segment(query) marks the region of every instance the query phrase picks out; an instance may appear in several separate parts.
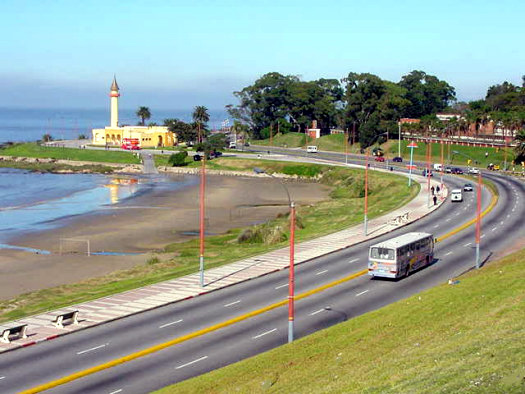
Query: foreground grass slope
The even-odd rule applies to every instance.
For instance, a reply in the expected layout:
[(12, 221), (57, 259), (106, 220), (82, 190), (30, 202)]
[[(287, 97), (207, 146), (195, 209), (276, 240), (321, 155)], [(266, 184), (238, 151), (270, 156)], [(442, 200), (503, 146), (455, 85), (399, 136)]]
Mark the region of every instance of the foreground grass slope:
[(291, 344), (185, 382), (163, 389), (160, 393), (194, 393), (267, 392), (290, 393), (347, 392), (364, 393), (427, 393), (446, 392), (525, 393), (525, 301), (525, 248), (478, 271), (473, 271), (463, 276), (457, 285), (444, 284), (404, 300), (301, 339)]

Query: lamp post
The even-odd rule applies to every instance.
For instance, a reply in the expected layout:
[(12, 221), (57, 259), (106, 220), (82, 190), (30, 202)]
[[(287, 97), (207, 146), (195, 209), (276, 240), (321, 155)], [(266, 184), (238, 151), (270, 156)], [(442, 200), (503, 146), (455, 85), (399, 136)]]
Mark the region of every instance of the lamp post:
[(365, 202), (364, 211), (364, 235), (367, 236), (367, 228), (368, 224), (367, 221), (368, 201), (368, 172), (369, 162), (368, 164), (369, 156), (369, 149), (366, 150), (365, 172), (365, 199), (364, 204)]
[(441, 190), (443, 190), (443, 184), (444, 166), (444, 149), (443, 140), (441, 140), (441, 173), (440, 182)]
[(199, 260), (200, 270), (199, 268), (200, 276), (200, 286), (204, 288), (204, 239), (205, 233), (204, 229), (205, 221), (205, 206), (204, 202), (205, 186), (205, 172), (206, 152), (204, 152), (202, 160), (201, 169), (200, 197), (200, 255)]
[[(290, 209), (290, 232), (289, 255), (289, 280), (288, 311), (288, 342), (291, 343), (294, 339), (294, 321), (295, 313), (294, 309), (295, 295), (295, 276), (294, 272), (295, 236), (295, 204), (291, 199), (289, 192), (283, 181), (279, 179), (281, 185), (285, 191), (287, 196)], [(273, 178), (278, 179), (271, 174), (266, 173), (263, 169), (255, 167), (253, 171), (258, 174), (265, 173)]]
[(481, 216), (481, 193), (482, 185), (481, 170), (478, 174), (477, 197), (477, 209), (476, 232), (476, 268), (479, 269), (480, 267), (480, 248)]
[(401, 119), (398, 124), (398, 157), (401, 157)]
[(430, 182), (430, 164), (431, 146), (431, 142), (429, 141), (428, 140), (426, 152), (427, 154), (427, 170), (426, 174), (427, 180), (427, 207), (430, 207), (430, 202), (431, 198), (430, 193), (431, 195)]
[(410, 157), (409, 172), (409, 176), (408, 185), (410, 188), (412, 179), (413, 159), (413, 153), (414, 149), (418, 147), (416, 143), (412, 141), (407, 147), (410, 149)]

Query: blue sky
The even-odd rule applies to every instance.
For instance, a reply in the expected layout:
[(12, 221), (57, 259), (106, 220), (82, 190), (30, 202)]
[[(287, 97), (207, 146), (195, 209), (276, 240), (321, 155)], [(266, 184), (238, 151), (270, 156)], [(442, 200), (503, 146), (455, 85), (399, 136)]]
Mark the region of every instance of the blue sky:
[(525, 70), (525, 31), (523, 24), (525, 1), (511, 0), (414, 1), (410, 0), (386, 1), (287, 0), (275, 1), (228, 0), (218, 1), (82, 1), (40, 0), (28, 1), (2, 0), (0, 18), (0, 106), (47, 107), (105, 107), (112, 76), (116, 74), (122, 92), (121, 105), (128, 108), (144, 105), (155, 108), (187, 109), (199, 104), (217, 110), (235, 101), (232, 92), (243, 88), (265, 73), (273, 71), (301, 76), (304, 80), (323, 78), (342, 78), (350, 72), (371, 72), (385, 79), (396, 81), (412, 70), (419, 69), (445, 80), (455, 87), (459, 100), (483, 98), (489, 85), (505, 81), (520, 83)]

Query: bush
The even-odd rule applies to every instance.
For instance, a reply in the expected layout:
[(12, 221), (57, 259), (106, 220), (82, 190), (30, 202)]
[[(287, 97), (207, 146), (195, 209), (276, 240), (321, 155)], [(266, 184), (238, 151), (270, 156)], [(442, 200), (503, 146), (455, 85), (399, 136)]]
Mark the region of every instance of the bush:
[(87, 138), (88, 137), (84, 134), (79, 134), (78, 139), (81, 140), (86, 140)]
[(172, 166), (184, 166), (188, 163), (186, 163), (186, 158), (188, 155), (186, 151), (182, 151), (177, 153), (171, 154), (168, 160), (168, 163)]
[(47, 133), (42, 136), (42, 141), (44, 142), (48, 142), (53, 141), (53, 137), (49, 134)]

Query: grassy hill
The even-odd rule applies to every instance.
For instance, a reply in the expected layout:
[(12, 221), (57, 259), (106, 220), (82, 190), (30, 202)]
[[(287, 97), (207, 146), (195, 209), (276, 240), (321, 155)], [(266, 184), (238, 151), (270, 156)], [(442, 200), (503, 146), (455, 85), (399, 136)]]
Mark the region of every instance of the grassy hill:
[(525, 393), (525, 302), (525, 248), (478, 271), (473, 271), (463, 276), (457, 285), (444, 284), (381, 309), (364, 315), (252, 358), (161, 390), (160, 393), (250, 393), (254, 392), (305, 393), (333, 392), (350, 393), (434, 393), (439, 392), (452, 393), (463, 392), (486, 393)]

